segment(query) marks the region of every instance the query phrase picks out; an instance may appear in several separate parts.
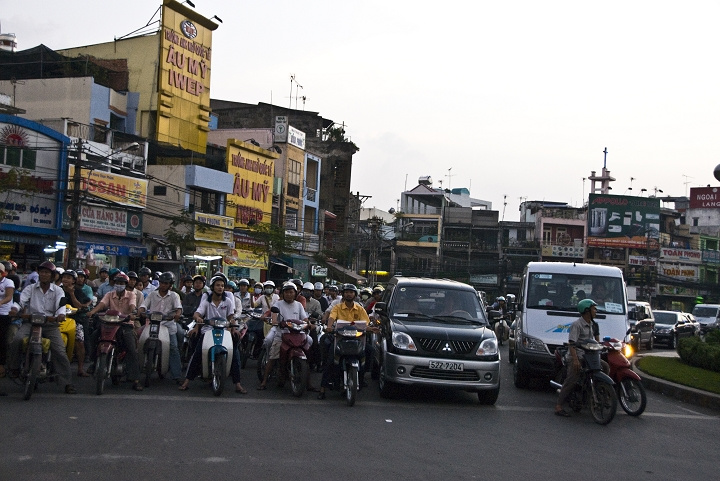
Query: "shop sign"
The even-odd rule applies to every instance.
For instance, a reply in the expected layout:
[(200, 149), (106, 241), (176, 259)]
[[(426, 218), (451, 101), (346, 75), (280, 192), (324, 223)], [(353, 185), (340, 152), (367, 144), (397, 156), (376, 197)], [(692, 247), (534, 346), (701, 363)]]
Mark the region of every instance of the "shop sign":
[(597, 247), (612, 247), (647, 248), (651, 240), (655, 240), (659, 237), (660, 219), (660, 199), (598, 194), (590, 194), (589, 198), (588, 227), (588, 246)]
[(661, 265), (660, 267), (662, 275), (679, 279), (693, 280), (697, 280), (699, 277), (699, 266), (677, 265)]
[[(138, 238), (142, 236), (142, 214), (137, 212), (132, 212), (100, 206), (84, 205), (80, 207), (80, 219), (79, 231), (91, 232), (117, 236)], [(68, 205), (64, 210), (63, 215), (63, 228), (68, 230), (71, 226), (72, 206)]]
[(705, 263), (716, 264), (720, 264), (720, 251), (708, 250), (702, 250), (702, 262)]
[(305, 133), (289, 125), (288, 130), (288, 143), (297, 147), (304, 150), (305, 148), (306, 138)]
[(491, 274), (489, 275), (471, 275), (469, 280), (471, 284), (495, 285), (497, 285), (498, 281), (498, 276), (495, 274)]
[(648, 266), (655, 267), (657, 264), (657, 259), (653, 258), (649, 258), (645, 256), (634, 256), (630, 255), (628, 258), (628, 265), (633, 266)]
[(688, 288), (680, 286), (676, 286), (664, 285), (660, 284), (659, 287), (658, 294), (665, 296), (695, 297), (698, 295), (698, 290), (693, 288)]
[(660, 251), (662, 260), (668, 262), (679, 262), (700, 263), (702, 259), (702, 254), (700, 250), (679, 249), (673, 248), (661, 248)]
[[(92, 194), (92, 196), (110, 201), (116, 204), (140, 208), (146, 208), (148, 180), (93, 170), (81, 169), (81, 175), (80, 190)], [(69, 168), (70, 189), (72, 188), (74, 173), (74, 167), (72, 164)]]
[(720, 208), (720, 187), (695, 187), (690, 189), (690, 197), (689, 206), (691, 209), (698, 208), (711, 208), (715, 209)]
[(196, 240), (204, 240), (226, 244), (233, 245), (233, 239), (234, 219), (230, 217), (201, 213), (195, 213), (195, 221), (197, 222), (194, 235)]

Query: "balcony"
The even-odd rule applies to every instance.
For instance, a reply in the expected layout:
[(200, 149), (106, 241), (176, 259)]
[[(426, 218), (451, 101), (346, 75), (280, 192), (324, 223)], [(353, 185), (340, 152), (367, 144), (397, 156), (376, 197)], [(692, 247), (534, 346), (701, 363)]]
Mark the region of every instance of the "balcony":
[(307, 187), (306, 189), (306, 193), (305, 197), (307, 201), (312, 202), (316, 202), (316, 197), (317, 191), (318, 190)]

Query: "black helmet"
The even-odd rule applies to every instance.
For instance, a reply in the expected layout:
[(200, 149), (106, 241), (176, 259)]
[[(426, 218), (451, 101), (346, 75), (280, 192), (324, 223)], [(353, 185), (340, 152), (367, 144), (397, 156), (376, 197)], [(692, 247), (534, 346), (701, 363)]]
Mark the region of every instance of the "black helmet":
[(153, 273), (152, 272), (148, 267), (141, 267), (138, 272), (139, 276), (141, 276), (145, 275), (149, 276)]
[(173, 273), (169, 271), (161, 273), (158, 277), (158, 281), (162, 283), (168, 282), (166, 283), (174, 284), (175, 281), (175, 277)]
[(56, 272), (56, 268), (55, 264), (49, 261), (44, 262), (38, 266), (38, 270), (42, 269), (46, 269), (52, 272)]
[(134, 279), (138, 279), (138, 275), (137, 273), (133, 271), (130, 271), (126, 274), (129, 279), (136, 278)]
[(186, 276), (183, 276), (182, 281), (183, 283), (189, 281), (193, 282), (191, 281), (193, 280), (192, 276), (188, 275), (184, 275)]
[(68, 269), (63, 272), (62, 276), (70, 276), (76, 281), (78, 276), (76, 272), (74, 270), (70, 270)]
[(349, 290), (354, 292), (357, 297), (359, 293), (357, 287), (353, 284), (347, 283), (342, 285), (341, 291), (344, 293), (344, 292)]
[(297, 290), (301, 290), (302, 288), (303, 283), (300, 279), (294, 278), (296, 279), (291, 279), (291, 281), (297, 288)]

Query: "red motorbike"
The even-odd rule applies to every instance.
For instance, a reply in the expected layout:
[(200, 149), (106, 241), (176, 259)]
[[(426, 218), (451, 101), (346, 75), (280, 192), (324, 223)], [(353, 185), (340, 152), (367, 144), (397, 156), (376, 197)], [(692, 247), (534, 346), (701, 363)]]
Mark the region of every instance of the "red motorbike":
[(120, 349), (118, 345), (119, 333), (120, 329), (133, 329), (133, 325), (126, 322), (126, 317), (121, 315), (116, 311), (107, 311), (104, 316), (99, 316), (100, 324), (100, 335), (97, 348), (97, 357), (94, 375), (96, 383), (96, 394), (101, 395), (104, 390), (105, 382), (109, 377), (114, 385), (118, 385), (122, 376), (125, 374), (125, 366), (124, 361), (126, 354), (125, 349)]
[(602, 343), (607, 352), (602, 355), (603, 359), (609, 364), (610, 370), (609, 374), (615, 383), (615, 388), (618, 400), (623, 410), (629, 415), (634, 416), (638, 416), (643, 413), (646, 407), (647, 400), (645, 390), (641, 382), (640, 376), (631, 369), (631, 364), (623, 353), (623, 343), (617, 339), (605, 337)]
[(308, 323), (300, 320), (288, 320), (284, 319), (278, 313), (278, 325), (283, 328), (286, 328), (290, 331), (282, 333), (282, 342), (280, 350), (280, 369), (284, 369), (286, 377), (289, 378), (293, 395), (300, 398), (307, 387), (309, 376), (308, 354), (310, 347), (310, 338), (307, 333)]

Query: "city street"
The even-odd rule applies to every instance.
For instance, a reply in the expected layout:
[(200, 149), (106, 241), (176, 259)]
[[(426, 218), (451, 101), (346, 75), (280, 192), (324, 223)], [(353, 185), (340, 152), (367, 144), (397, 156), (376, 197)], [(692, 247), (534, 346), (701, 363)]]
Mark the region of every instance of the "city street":
[[(58, 387), (44, 385), (27, 403), (20, 398), (20, 388), (3, 379), (2, 386), (11, 393), (0, 401), (4, 438), (0, 455), (0, 476), (3, 480), (130, 479), (216, 479), (222, 475), (243, 479), (520, 479), (600, 479), (604, 477), (635, 479), (708, 479), (717, 473), (716, 438), (720, 423), (720, 413), (680, 403), (649, 391), (647, 412), (635, 419), (620, 411), (608, 427), (595, 424), (587, 410), (566, 420), (552, 415), (556, 392), (541, 386), (521, 391), (514, 387), (506, 357), (502, 365), (502, 390), (496, 406), (480, 406), (475, 395), (468, 393), (412, 390), (393, 400), (380, 399), (376, 383), (359, 393), (357, 405), (349, 409), (334, 391), (322, 402), (312, 392), (299, 399), (293, 398), (288, 387), (258, 391), (253, 360), (242, 374), (248, 395), (235, 394), (228, 380), (226, 393), (215, 399), (206, 384), (196, 379), (188, 392), (179, 392), (173, 383), (157, 380), (141, 394), (130, 391), (129, 384), (107, 387), (104, 395), (95, 396), (91, 378), (77, 380), (78, 396), (63, 395)], [(319, 385), (319, 374), (313, 374), (315, 386)]]

